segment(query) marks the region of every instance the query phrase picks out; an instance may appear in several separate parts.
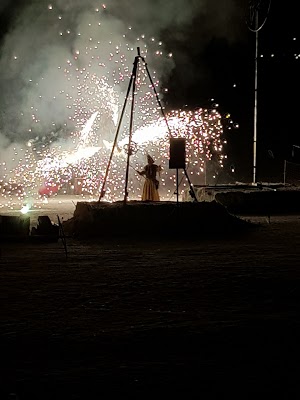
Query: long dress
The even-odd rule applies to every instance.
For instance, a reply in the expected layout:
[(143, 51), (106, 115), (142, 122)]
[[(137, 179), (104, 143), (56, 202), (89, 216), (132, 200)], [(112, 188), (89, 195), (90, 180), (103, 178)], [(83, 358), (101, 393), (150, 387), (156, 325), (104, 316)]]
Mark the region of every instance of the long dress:
[(145, 180), (143, 188), (142, 197), (142, 201), (159, 201), (160, 199), (158, 191), (158, 182), (156, 178), (156, 174), (160, 171), (160, 167), (158, 165), (154, 164), (147, 164), (144, 168), (144, 170), (140, 174), (145, 176)]

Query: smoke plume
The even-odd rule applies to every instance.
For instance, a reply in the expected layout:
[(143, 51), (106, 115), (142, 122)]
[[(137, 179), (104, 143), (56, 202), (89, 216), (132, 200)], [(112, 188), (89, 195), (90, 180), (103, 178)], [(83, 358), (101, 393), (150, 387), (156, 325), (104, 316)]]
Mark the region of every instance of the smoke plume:
[[(238, 36), (240, 11), (235, 0), (109, 0), (105, 5), (93, 0), (39, 0), (17, 1), (1, 0), (0, 11), (10, 16), (10, 25), (2, 35), (0, 54), (0, 90), (1, 94), (0, 107), (0, 147), (4, 158), (3, 150), (16, 143), (23, 144), (31, 140), (53, 139), (66, 136), (79, 125), (84, 124), (91, 113), (101, 107), (101, 100), (94, 89), (88, 90), (81, 85), (80, 76), (89, 71), (89, 77), (99, 75), (99, 80), (94, 85), (115, 85), (115, 91), (120, 95), (124, 93), (128, 80), (125, 79), (116, 84), (116, 74), (122, 74), (117, 67), (122, 60), (127, 66), (127, 72), (131, 70), (137, 46), (148, 49), (147, 60), (150, 70), (155, 71), (155, 77), (163, 84), (168, 78), (176, 66), (176, 60), (169, 56), (172, 51), (172, 44), (178, 45), (178, 57), (185, 60), (186, 65), (191, 64), (190, 68), (195, 74), (199, 66), (192, 65), (192, 60), (184, 51), (186, 39), (194, 39), (187, 47), (195, 47), (199, 52), (212, 37), (222, 37), (234, 42)], [(127, 49), (126, 60), (120, 59), (121, 55), (115, 49)], [(157, 57), (156, 48), (161, 50), (162, 57)], [(101, 90), (100, 95), (107, 97)], [(77, 113), (80, 107), (82, 114)], [(168, 40), (165, 44), (164, 35)]]

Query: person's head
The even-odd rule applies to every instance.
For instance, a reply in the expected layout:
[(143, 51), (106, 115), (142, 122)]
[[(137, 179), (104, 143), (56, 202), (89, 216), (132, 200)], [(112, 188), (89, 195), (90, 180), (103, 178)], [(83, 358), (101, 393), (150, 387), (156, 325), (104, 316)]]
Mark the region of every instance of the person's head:
[(147, 160), (148, 164), (153, 164), (154, 162), (153, 158), (148, 154), (147, 156)]

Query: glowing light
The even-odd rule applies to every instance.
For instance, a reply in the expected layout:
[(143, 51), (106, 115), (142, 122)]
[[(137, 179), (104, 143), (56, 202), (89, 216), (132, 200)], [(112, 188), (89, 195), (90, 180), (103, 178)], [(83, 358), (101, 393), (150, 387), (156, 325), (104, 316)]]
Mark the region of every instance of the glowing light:
[(30, 210), (30, 206), (29, 205), (25, 205), (21, 208), (20, 212), (23, 214), (27, 214)]

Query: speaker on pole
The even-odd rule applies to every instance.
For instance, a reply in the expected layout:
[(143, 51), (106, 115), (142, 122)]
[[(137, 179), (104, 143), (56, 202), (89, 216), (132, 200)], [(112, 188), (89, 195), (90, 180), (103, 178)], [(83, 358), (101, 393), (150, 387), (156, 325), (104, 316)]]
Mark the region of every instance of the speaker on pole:
[(169, 168), (172, 169), (185, 169), (186, 159), (185, 142), (185, 138), (171, 138), (170, 141)]

